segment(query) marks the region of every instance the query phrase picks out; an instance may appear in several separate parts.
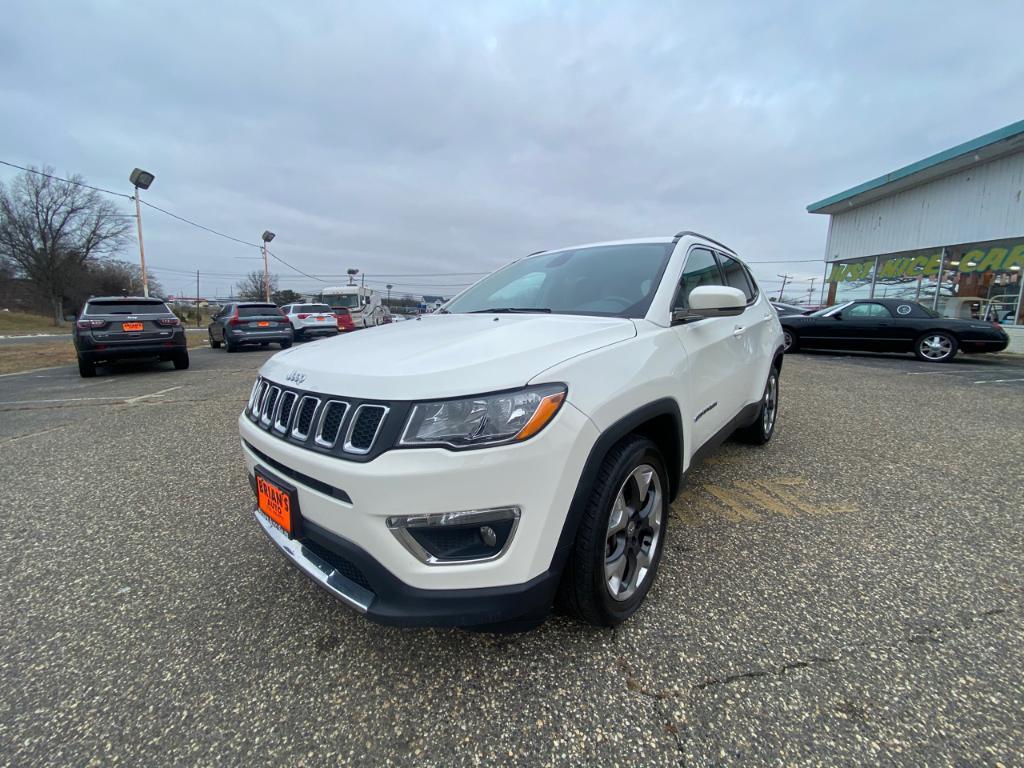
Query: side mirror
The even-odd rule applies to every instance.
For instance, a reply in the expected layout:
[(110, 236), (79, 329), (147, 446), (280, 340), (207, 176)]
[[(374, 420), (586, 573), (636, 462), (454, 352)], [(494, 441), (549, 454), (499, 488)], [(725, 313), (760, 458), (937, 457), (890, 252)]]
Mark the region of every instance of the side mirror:
[(741, 315), (746, 308), (746, 295), (738, 289), (725, 286), (700, 286), (691, 291), (688, 298), (689, 308), (672, 312), (672, 324), (688, 323), (708, 318), (734, 316)]
[(842, 320), (842, 312), (838, 312), (830, 316), (835, 320)]

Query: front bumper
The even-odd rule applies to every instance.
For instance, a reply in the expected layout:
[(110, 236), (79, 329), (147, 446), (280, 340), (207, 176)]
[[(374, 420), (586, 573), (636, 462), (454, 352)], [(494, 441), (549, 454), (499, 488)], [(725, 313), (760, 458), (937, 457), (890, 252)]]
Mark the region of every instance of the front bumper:
[[(244, 414), (238, 419), (243, 452), (250, 478), (258, 465), (296, 487), (304, 535), (315, 537), (313, 544), (344, 555), (362, 569), (374, 599), (367, 613), (386, 622), (428, 624), (483, 624), (529, 613), (539, 602), (548, 606), (558, 574), (551, 573), (555, 549), (587, 457), (599, 434), (592, 422), (567, 402), (554, 420), (537, 436), (520, 444), (457, 453), (439, 448), (391, 449), (370, 461), (358, 462), (318, 453), (282, 440), (255, 426)], [(522, 513), (516, 532), (504, 554), (492, 560), (440, 565), (421, 562), (409, 552), (385, 525), (389, 515), (432, 514), (518, 505)], [(318, 582), (323, 569), (300, 562), (285, 550), (290, 560)]]
[(1002, 339), (965, 339), (961, 341), (961, 348), (964, 353), (982, 353), (986, 352), (993, 353), (1004, 351), (1009, 346), (1009, 337)]
[(307, 521), (300, 539), (291, 539), (258, 510), (253, 514), (266, 535), (294, 566), (324, 590), (350, 607), (379, 623), (401, 626), (486, 626), (519, 623), (528, 625), (541, 621), (551, 607), (558, 584), (557, 575), (549, 571), (525, 584), (507, 587), (452, 590), (426, 590), (407, 586), (359, 547)]

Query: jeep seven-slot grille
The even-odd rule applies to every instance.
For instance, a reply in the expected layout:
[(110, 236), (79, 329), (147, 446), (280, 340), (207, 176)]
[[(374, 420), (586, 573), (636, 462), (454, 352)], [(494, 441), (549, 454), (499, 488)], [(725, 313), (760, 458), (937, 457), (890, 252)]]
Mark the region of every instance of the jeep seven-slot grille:
[(381, 434), (390, 409), (389, 405), (338, 399), (281, 386), (260, 378), (252, 390), (247, 407), (247, 415), (259, 427), (279, 438), (309, 449), (361, 461), (369, 460)]
[(361, 405), (356, 411), (345, 448), (354, 452), (367, 453), (371, 448), (387, 409), (383, 406), (375, 405)]
[(327, 402), (324, 406), (316, 439), (317, 444), (327, 447), (332, 447), (336, 444), (341, 425), (348, 407), (347, 403), (333, 400)]

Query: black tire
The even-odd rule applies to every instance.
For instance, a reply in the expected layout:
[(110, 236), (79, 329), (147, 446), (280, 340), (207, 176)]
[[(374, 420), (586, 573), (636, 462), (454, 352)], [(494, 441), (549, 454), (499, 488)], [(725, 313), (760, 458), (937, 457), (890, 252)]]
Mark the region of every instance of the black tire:
[(913, 350), (916, 357), (921, 361), (933, 363), (947, 363), (953, 360), (957, 353), (959, 345), (956, 336), (946, 331), (935, 330), (925, 332), (915, 340)]
[(209, 343), (211, 348), (216, 349), (220, 348), (222, 342), (218, 341), (213, 338), (212, 333), (209, 333)]
[(735, 433), (735, 437), (742, 442), (754, 445), (763, 445), (769, 442), (772, 438), (777, 421), (779, 398), (779, 370), (773, 365), (768, 376), (756, 420), (748, 426), (739, 428)]
[[(653, 442), (639, 435), (630, 435), (615, 445), (604, 459), (586, 505), (559, 587), (559, 603), (562, 608), (580, 620), (596, 626), (616, 626), (632, 616), (641, 605), (655, 578), (664, 546), (668, 516), (668, 476), (662, 456)], [(656, 538), (652, 538), (649, 555), (649, 563), (641, 583), (635, 585), (630, 596), (615, 598), (605, 570), (608, 561), (609, 523), (616, 498), (625, 490), (634, 473), (646, 465), (657, 475), (657, 487), (651, 479), (646, 496), (636, 502), (641, 511), (650, 506), (649, 516), (659, 514)], [(626, 552), (637, 536), (644, 538), (647, 534), (642, 526), (630, 522), (629, 527), (622, 532), (625, 550), (620, 556), (627, 559), (626, 572), (634, 580), (639, 568), (635, 555), (630, 562)], [(633, 522), (636, 510), (627, 518)], [(635, 496), (640, 488), (634, 485)]]
[(783, 327), (784, 340), (783, 341), (783, 350), (785, 354), (796, 352), (799, 347), (799, 339), (797, 334), (792, 328)]
[(227, 353), (234, 353), (238, 351), (238, 344), (234, 343), (229, 339), (225, 338), (225, 345)]
[(96, 367), (94, 363), (86, 361), (80, 357), (77, 359), (80, 376), (84, 378), (96, 377)]
[(175, 370), (185, 370), (189, 368), (190, 364), (189, 354), (186, 351), (177, 355), (173, 358), (173, 362)]
[(295, 329), (294, 332), (294, 341), (297, 342), (301, 341), (305, 339), (305, 335), (304, 331)]
[(291, 347), (292, 345), (292, 341), (285, 341), (280, 343), (280, 348), (283, 349), (287, 349)]

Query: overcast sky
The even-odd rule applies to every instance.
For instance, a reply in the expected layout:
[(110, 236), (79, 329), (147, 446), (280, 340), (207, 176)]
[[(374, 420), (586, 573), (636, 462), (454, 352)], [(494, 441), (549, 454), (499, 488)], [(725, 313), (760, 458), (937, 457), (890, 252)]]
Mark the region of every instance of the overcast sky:
[[(157, 181), (143, 199), (249, 241), (268, 228), (276, 232), (275, 253), (308, 273), (331, 276), (356, 266), (372, 276), (486, 271), (533, 250), (607, 239), (700, 230), (731, 245), (750, 262), (792, 259), (755, 268), (767, 285), (780, 272), (819, 277), (824, 246), (828, 217), (806, 214), (810, 202), (1024, 117), (1023, 5), (1018, 2), (808, 3), (505, 2), (496, 4), (285, 2), (63, 3), (6, 1), (0, 33), (0, 159), (81, 174), (91, 183), (130, 193), (127, 176), (135, 165), (154, 172)], [(202, 293), (226, 293), (238, 274), (260, 266), (254, 251), (143, 209), (147, 259), (169, 293), (194, 292), (194, 279), (169, 270), (203, 270)], [(450, 294), (467, 278), (373, 277), (403, 290)], [(304, 289), (318, 285), (277, 264), (283, 286)]]

